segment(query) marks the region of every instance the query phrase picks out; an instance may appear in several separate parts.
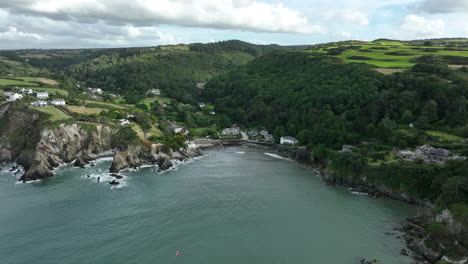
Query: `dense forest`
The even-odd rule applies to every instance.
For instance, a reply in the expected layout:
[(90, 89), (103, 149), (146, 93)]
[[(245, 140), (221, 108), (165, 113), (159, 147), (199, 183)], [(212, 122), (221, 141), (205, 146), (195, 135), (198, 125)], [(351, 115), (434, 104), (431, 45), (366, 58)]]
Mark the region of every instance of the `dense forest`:
[(218, 109), (232, 117), (233, 121), (253, 127), (264, 126), (271, 130), (277, 138), (284, 135), (297, 136), (303, 144), (314, 145), (320, 143), (337, 150), (343, 144), (357, 143), (364, 139), (375, 138), (387, 141), (395, 140), (391, 131), (398, 124), (406, 125), (413, 123), (423, 129), (438, 127), (459, 134), (468, 129), (463, 129), (467, 121), (466, 108), (468, 92), (468, 73), (466, 69), (453, 70), (444, 65), (418, 64), (409, 71), (386, 76), (373, 70), (371, 66), (363, 64), (343, 64), (338, 59), (323, 55), (300, 52), (276, 52), (255, 60), (245, 66), (213, 79), (207, 85), (203, 95), (205, 99), (215, 102)]
[[(87, 86), (94, 87), (100, 87), (108, 91), (124, 95), (128, 102), (135, 102), (142, 98), (148, 89), (159, 89), (166, 95), (185, 103), (196, 104), (195, 98), (200, 91), (195, 87), (196, 83), (208, 81), (213, 77), (226, 72), (246, 63), (254, 58), (275, 50), (288, 48), (275, 45), (257, 45), (233, 40), (206, 44), (197, 44), (174, 46), (164, 46), (151, 49), (137, 50), (139, 49), (116, 50), (81, 64), (75, 65), (69, 70), (70, 75), (81, 81), (85, 81)], [(291, 49), (300, 47), (290, 47)]]

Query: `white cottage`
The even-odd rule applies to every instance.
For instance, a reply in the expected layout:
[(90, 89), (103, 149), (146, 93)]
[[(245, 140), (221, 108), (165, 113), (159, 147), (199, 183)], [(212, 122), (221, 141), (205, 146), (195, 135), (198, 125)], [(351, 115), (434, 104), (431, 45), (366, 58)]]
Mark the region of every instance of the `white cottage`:
[(281, 137), (280, 140), (280, 144), (287, 144), (294, 145), (298, 144), (299, 141), (298, 140), (294, 138), (289, 136), (284, 136), (286, 137)]
[(17, 93), (13, 93), (12, 96), (11, 94), (7, 100), (11, 102), (13, 102), (17, 100), (22, 98), (23, 97), (22, 95)]
[(37, 98), (42, 99), (47, 99), (49, 96), (48, 92), (37, 92)]
[(66, 103), (64, 99), (53, 99), (55, 100), (51, 100), (51, 104), (58, 106), (62, 106), (66, 105)]
[(40, 100), (36, 101), (35, 101), (30, 104), (37, 107), (43, 107), (47, 106), (47, 102)]

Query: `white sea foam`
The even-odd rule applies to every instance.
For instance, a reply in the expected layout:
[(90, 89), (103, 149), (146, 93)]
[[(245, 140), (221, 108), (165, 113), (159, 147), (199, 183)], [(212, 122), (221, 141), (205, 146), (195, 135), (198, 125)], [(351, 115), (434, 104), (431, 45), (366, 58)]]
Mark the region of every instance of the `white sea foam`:
[(238, 151), (234, 153), (240, 154), (244, 154), (247, 153), (242, 151)]
[(287, 159), (279, 155), (271, 153), (263, 153), (266, 155), (274, 158), (287, 160)]
[(349, 190), (351, 194), (355, 195), (370, 196), (366, 193), (362, 192), (352, 191), (352, 188), (347, 189)]

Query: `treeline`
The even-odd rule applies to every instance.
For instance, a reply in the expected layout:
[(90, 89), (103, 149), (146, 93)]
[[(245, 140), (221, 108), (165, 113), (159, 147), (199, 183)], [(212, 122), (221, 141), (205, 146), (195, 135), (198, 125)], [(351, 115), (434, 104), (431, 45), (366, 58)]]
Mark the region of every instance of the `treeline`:
[(216, 53), (234, 51), (239, 51), (244, 52), (250, 54), (255, 57), (258, 57), (276, 50), (284, 50), (289, 48), (276, 45), (257, 45), (237, 40), (229, 40), (227, 41), (223, 41), (204, 44), (199, 43), (191, 44), (190, 46), (190, 50), (195, 51), (209, 53)]

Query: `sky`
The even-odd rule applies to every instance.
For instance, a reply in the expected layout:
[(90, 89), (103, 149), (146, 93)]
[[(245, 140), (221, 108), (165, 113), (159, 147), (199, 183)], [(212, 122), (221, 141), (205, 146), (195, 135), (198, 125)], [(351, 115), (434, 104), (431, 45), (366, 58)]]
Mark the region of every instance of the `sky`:
[(371, 40), (382, 38), (406, 40), (449, 37), (468, 37), (468, 0), (261, 0), (0, 0), (0, 49), (51, 48), (82, 48), (135, 47), (185, 43), (203, 43), (233, 39), (237, 39), (258, 44), (305, 45), (345, 40)]

